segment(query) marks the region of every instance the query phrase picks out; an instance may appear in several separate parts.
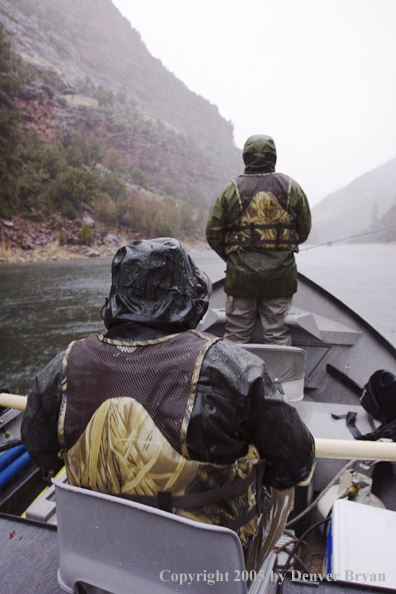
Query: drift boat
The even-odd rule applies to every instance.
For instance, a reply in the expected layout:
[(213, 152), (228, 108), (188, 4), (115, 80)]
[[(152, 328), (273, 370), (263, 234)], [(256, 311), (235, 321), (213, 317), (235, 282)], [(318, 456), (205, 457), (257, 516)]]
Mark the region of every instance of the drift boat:
[[(337, 510), (325, 547), (326, 534), (324, 526), (316, 529), (307, 538), (314, 553), (301, 565), (290, 566), (290, 545), (286, 543), (283, 553), (279, 552), (277, 562), (282, 568), (282, 555), (288, 557), (283, 563), (286, 588), (297, 592), (313, 584), (324, 590), (330, 586), (342, 591), (396, 589), (396, 578), (392, 563), (387, 562), (386, 550), (396, 550), (396, 477), (393, 471), (395, 458), (394, 444), (355, 441), (343, 418), (348, 412), (356, 413), (356, 425), (362, 434), (372, 432), (379, 424), (361, 406), (359, 398), (371, 374), (380, 368), (396, 373), (396, 349), (378, 332), (346, 305), (304, 276), (299, 274), (299, 288), (287, 321), (291, 329), (293, 347), (263, 345), (258, 319), (249, 344), (243, 346), (264, 360), (271, 377), (290, 404), (298, 409), (300, 415), (315, 437), (318, 457), (313, 477), (308, 484), (297, 489), (296, 505), (285, 540), (291, 533), (292, 544), (312, 525), (324, 521), (332, 509)], [(24, 451), (19, 435), (22, 413), (14, 406), (24, 407), (22, 396), (21, 403), (3, 401), (0, 419), (0, 459), (3, 463), (0, 497), (1, 554), (0, 561), (0, 590), (2, 594), (29, 593), (52, 594), (65, 591), (58, 585), (56, 575), (59, 559), (56, 528), (57, 520), (54, 486), (48, 487), (43, 481), (39, 470)], [(225, 299), (223, 274), (217, 274), (209, 309), (198, 329), (222, 337), (225, 323)], [(358, 556), (370, 570), (364, 584), (352, 550), (358, 551)], [(374, 525), (382, 546), (382, 551), (370, 549), (370, 535)], [(256, 592), (274, 591), (273, 572), (268, 569), (267, 585)], [(355, 538), (361, 528), (366, 536), (363, 541)], [(66, 483), (65, 473), (58, 475), (58, 483)], [(172, 592), (172, 582), (159, 585)], [(205, 266), (194, 253), (194, 259), (205, 271)], [(337, 567), (343, 574), (333, 581)], [(4, 473), (7, 469), (13, 480), (7, 481)], [(330, 582), (323, 581), (323, 571), (330, 578)], [(174, 584), (173, 591), (180, 591), (180, 584)], [(322, 576), (311, 580), (304, 576)], [(338, 502), (347, 503), (347, 510)], [(130, 592), (137, 592), (131, 583)], [(215, 583), (211, 591), (217, 592)]]

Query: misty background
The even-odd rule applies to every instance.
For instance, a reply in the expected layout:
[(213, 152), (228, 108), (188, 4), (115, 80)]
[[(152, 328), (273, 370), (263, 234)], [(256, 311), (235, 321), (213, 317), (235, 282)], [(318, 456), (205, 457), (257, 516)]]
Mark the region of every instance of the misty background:
[[(33, 261), (40, 257), (60, 257), (58, 243), (65, 258), (74, 253), (89, 255), (108, 255), (112, 248), (139, 236), (172, 235), (196, 247), (206, 248), (205, 227), (209, 209), (225, 183), (243, 171), (242, 146), (250, 134), (263, 133), (274, 136), (278, 152), (277, 170), (295, 177), (307, 194), (314, 215), (310, 244), (334, 242), (353, 237), (365, 242), (393, 242), (396, 237), (396, 145), (395, 125), (396, 83), (394, 76), (396, 41), (393, 31), (396, 5), (392, 0), (380, 0), (374, 5), (369, 0), (278, 2), (252, 0), (247, 9), (237, 1), (188, 3), (177, 0), (161, 1), (85, 0), (1, 0), (2, 81), (7, 117), (0, 154), (0, 242), (4, 261)], [(54, 254), (37, 254), (52, 245)]]
[(270, 134), (275, 138), (278, 150), (278, 169), (296, 179), (304, 189), (313, 205), (358, 177), (396, 157), (396, 80), (394, 76), (396, 52), (396, 3), (392, 0), (380, 0), (374, 4), (371, 0), (281, 0), (274, 2), (267, 0), (252, 0), (247, 6), (237, 0), (203, 0), (199, 3), (169, 0), (165, 3), (160, 0), (113, 0), (114, 4), (140, 34), (149, 51), (192, 90), (218, 106), (221, 115), (233, 122), (236, 145), (241, 149), (248, 136), (258, 133)]

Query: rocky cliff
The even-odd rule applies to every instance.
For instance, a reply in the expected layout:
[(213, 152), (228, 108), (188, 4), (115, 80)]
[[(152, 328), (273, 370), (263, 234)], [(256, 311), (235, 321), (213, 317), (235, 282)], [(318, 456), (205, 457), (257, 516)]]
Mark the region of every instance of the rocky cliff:
[(160, 190), (166, 183), (201, 189), (209, 205), (221, 187), (242, 165), (240, 151), (234, 146), (232, 125), (220, 116), (217, 107), (192, 92), (163, 66), (161, 62), (150, 55), (139, 34), (108, 0), (2, 0), (0, 6), (0, 20), (13, 49), (21, 56), (24, 62), (39, 73), (39, 77), (27, 84), (19, 97), (24, 129), (34, 128), (47, 143), (54, 143), (69, 133), (81, 132), (85, 137), (98, 136), (105, 139), (107, 148), (112, 147), (117, 150), (127, 168), (138, 167), (143, 170), (151, 186)]

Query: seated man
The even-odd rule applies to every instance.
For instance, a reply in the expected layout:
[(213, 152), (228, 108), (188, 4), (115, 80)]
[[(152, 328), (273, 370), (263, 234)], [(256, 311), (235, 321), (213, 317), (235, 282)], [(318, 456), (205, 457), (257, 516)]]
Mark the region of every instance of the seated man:
[(282, 532), (287, 516), (293, 505), (294, 486), (309, 475), (314, 457), (314, 440), (294, 408), (286, 404), (268, 376), (263, 361), (232, 343), (195, 330), (209, 304), (209, 279), (195, 264), (176, 240), (164, 238), (134, 242), (118, 250), (112, 263), (112, 285), (103, 316), (108, 332), (74, 342), (38, 375), (28, 398), (22, 426), (22, 437), (31, 457), (46, 471), (55, 470), (62, 457), (70, 484), (119, 495), (157, 506), (203, 522), (225, 525), (237, 531), (243, 546), (247, 569), (257, 569)]

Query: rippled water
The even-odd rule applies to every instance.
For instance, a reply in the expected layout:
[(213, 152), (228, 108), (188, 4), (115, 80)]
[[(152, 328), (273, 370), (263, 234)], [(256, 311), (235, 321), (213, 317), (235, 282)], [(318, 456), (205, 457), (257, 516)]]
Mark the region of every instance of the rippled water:
[[(100, 316), (100, 311), (109, 292), (111, 281), (111, 259), (81, 260), (0, 266), (0, 388), (6, 388), (15, 393), (25, 394), (31, 386), (35, 373), (44, 367), (59, 351), (64, 350), (71, 341), (105, 329)], [(297, 258), (299, 270), (304, 274), (343, 300), (379, 330), (396, 345), (396, 317), (394, 313), (394, 305), (396, 290), (396, 245), (358, 245), (352, 246), (338, 245), (331, 248), (324, 247), (301, 251)], [(221, 277), (226, 265), (210, 250), (190, 253), (195, 261), (216, 280)]]
[(304, 245), (297, 257), (297, 264), (300, 272), (314, 281), (342, 300), (384, 335), (392, 344), (396, 345), (396, 244), (360, 244), (350, 245), (336, 244), (331, 247), (324, 247), (304, 250)]
[(111, 259), (96, 259), (12, 265), (5, 265), (0, 268), (1, 295), (0, 302), (0, 358), (1, 362), (0, 375), (0, 388), (6, 388), (15, 393), (26, 393), (30, 386), (35, 373), (47, 364), (59, 351), (64, 350), (71, 341), (85, 336), (91, 333), (103, 331), (104, 326), (100, 316), (100, 311), (109, 292), (111, 281)]

